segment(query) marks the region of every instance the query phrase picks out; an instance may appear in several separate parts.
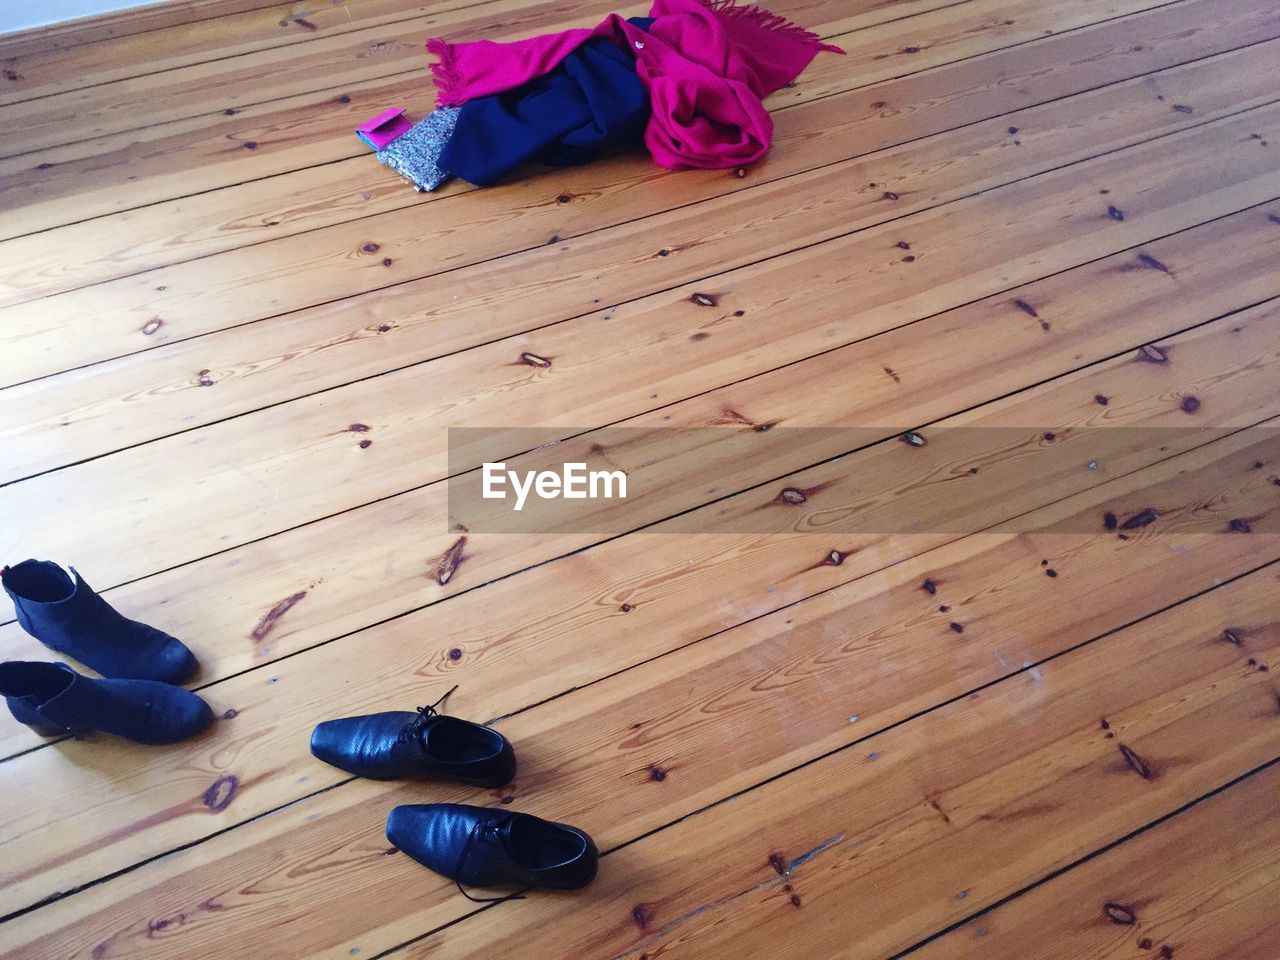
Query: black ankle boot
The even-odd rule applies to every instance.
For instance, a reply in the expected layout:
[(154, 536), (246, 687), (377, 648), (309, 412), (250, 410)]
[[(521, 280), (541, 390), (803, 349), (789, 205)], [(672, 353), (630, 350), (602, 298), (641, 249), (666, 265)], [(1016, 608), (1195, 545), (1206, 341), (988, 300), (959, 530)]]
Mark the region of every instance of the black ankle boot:
[(0, 689), (14, 718), (46, 736), (77, 735), (97, 730), (144, 744), (162, 744), (182, 740), (201, 732), (213, 718), (210, 709), (200, 697), (182, 688), (154, 681), (109, 679), (96, 680), (80, 675), (65, 664), (11, 661), (0, 664)]
[(196, 658), (180, 641), (157, 629), (123, 617), (101, 597), (73, 569), (74, 581), (57, 564), (47, 561), (28, 560), (0, 572), (4, 588), (13, 601), (18, 622), (24, 630), (45, 645), (88, 666), (105, 677), (161, 681), (176, 684), (195, 672)]

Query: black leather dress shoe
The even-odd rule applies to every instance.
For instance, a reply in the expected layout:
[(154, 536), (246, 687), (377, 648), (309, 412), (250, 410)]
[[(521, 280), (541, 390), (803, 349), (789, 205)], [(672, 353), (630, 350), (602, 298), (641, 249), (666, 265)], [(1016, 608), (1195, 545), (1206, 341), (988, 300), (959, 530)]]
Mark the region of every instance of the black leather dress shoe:
[(311, 751), (316, 758), (351, 773), (371, 779), (390, 779), (421, 776), (450, 778), (477, 786), (495, 788), (508, 783), (514, 776), (517, 764), (511, 744), (495, 729), (437, 713), (438, 703), (413, 712), (390, 712), (325, 721), (316, 726), (311, 737)]
[(392, 844), (423, 865), (461, 885), (488, 886), (504, 884), (557, 889), (573, 889), (585, 886), (596, 876), (598, 852), (591, 838), (581, 830), (521, 813), (457, 804), (425, 804), (396, 806), (388, 816), (386, 834)]

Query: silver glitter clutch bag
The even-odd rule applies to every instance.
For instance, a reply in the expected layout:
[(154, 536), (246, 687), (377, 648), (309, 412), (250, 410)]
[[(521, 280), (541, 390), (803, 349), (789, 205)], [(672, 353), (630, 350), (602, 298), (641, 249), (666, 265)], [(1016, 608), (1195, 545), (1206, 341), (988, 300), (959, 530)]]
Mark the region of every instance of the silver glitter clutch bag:
[(439, 158), (453, 132), (459, 111), (458, 107), (440, 107), (418, 122), (409, 130), (375, 154), (382, 163), (398, 173), (419, 191), (433, 191), (453, 176), (439, 166)]

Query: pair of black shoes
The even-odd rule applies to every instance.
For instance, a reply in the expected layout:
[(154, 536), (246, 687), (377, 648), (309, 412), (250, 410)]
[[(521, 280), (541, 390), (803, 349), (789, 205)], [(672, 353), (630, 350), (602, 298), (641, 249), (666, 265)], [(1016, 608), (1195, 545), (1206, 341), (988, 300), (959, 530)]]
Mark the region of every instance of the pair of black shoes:
[[(582, 830), (521, 813), (461, 804), (438, 803), (395, 806), (387, 818), (387, 840), (416, 861), (455, 882), (464, 896), (481, 903), (462, 887), (509, 884), (556, 889), (575, 889), (589, 884), (596, 874), (598, 854), (592, 839)], [(516, 760), (512, 745), (493, 728), (439, 713), (437, 708), (449, 696), (448, 692), (437, 703), (414, 712), (390, 712), (321, 722), (314, 730), (310, 744), (313, 756), (346, 771), (366, 778), (443, 777), (486, 788), (502, 787), (515, 776)]]
[(45, 736), (82, 735), (95, 729), (141, 743), (158, 744), (179, 741), (202, 731), (213, 718), (210, 709), (200, 697), (175, 685), (193, 673), (198, 663), (188, 648), (167, 633), (124, 617), (104, 600), (72, 569), (74, 578), (53, 562), (31, 560), (0, 570), (0, 581), (14, 604), (17, 620), (23, 629), (49, 648), (78, 660), (101, 674), (104, 679), (90, 679), (62, 663), (12, 661), (0, 663), (0, 691), (15, 719)]

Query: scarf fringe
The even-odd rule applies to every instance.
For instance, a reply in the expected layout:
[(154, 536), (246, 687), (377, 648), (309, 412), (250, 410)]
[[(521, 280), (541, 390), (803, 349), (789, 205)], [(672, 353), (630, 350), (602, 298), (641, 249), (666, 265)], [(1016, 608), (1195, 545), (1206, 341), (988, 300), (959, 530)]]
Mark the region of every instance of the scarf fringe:
[(428, 64), (437, 90), (437, 106), (458, 106), (456, 99), (462, 81), (457, 64), (454, 46), (441, 38), (432, 38), (426, 44), (428, 53), (437, 57), (439, 61)]
[(845, 55), (845, 51), (837, 46), (825, 43), (817, 34), (798, 25), (785, 17), (753, 4), (745, 6), (738, 5), (737, 0), (701, 0), (704, 6), (719, 17), (744, 21), (759, 28), (772, 31), (795, 41), (814, 46), (821, 50)]

